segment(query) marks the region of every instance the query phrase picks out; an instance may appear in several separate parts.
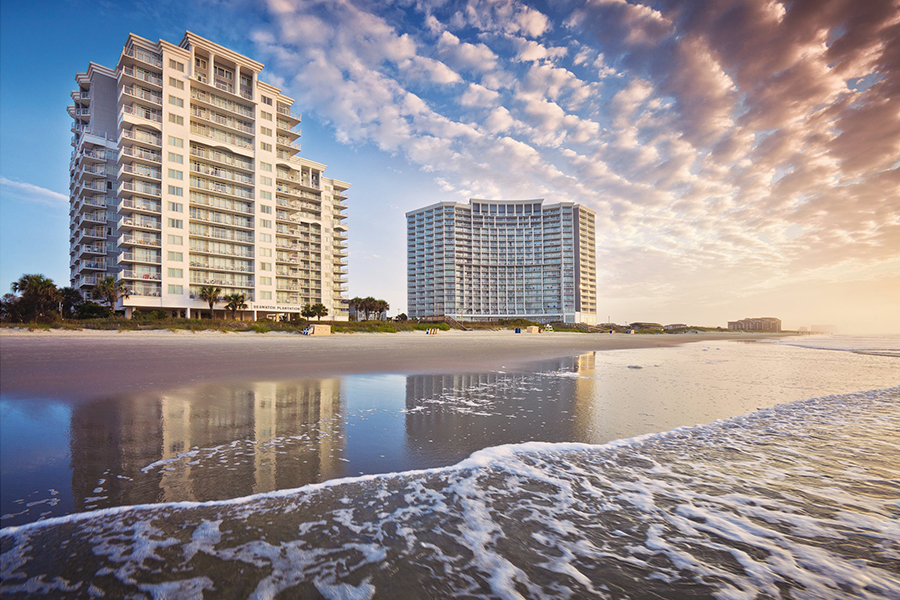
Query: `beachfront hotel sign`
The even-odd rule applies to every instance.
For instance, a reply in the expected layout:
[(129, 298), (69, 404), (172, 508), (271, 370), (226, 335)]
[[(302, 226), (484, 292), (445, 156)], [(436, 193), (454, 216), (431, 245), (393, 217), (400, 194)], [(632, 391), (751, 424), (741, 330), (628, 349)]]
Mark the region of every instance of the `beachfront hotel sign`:
[(267, 304), (263, 304), (248, 302), (249, 310), (267, 310), (285, 312), (298, 311), (303, 307), (296, 305), (287, 305)]

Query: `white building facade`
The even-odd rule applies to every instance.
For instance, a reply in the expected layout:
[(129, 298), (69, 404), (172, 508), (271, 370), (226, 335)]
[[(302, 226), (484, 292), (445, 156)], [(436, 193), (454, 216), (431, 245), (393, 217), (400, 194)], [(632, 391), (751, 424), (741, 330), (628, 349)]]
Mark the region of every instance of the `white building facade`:
[(408, 315), (415, 318), (447, 316), (462, 321), (473, 321), (524, 318), (536, 321), (597, 324), (595, 225), (595, 213), (583, 206), (572, 202), (545, 204), (540, 199), (511, 201), (471, 199), (469, 204), (442, 202), (407, 213), (408, 271)]
[(299, 156), (300, 116), (291, 112), (293, 100), (259, 78), (264, 65), (186, 31), (181, 43), (152, 42), (131, 33), (114, 70), (90, 62), (87, 72), (78, 74), (69, 113), (73, 118), (72, 157), (70, 165), (70, 283), (88, 298), (99, 279), (112, 274), (127, 285), (130, 295), (117, 306), (130, 316), (134, 309), (167, 311), (175, 317), (209, 313), (209, 306), (198, 297), (201, 286), (217, 286), (223, 294), (244, 293), (248, 308), (238, 313), (245, 319), (300, 312), (306, 304), (323, 303), (331, 319), (347, 320), (346, 182), (324, 177), (325, 165)]

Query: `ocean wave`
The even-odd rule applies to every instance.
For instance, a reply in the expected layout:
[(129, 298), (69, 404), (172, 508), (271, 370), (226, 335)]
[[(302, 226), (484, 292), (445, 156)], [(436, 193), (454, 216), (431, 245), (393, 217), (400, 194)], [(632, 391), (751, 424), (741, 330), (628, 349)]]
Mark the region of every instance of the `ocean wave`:
[(205, 591), (268, 599), (284, 592), (300, 596), (339, 598), (468, 596), (477, 598), (568, 597), (779, 597), (787, 589), (795, 598), (900, 598), (900, 387), (886, 389), (801, 401), (718, 422), (600, 445), (529, 443), (483, 449), (453, 467), (343, 479), (232, 500), (122, 507), (72, 515), (0, 530), (0, 589), (5, 597), (44, 595), (55, 597), (202, 597)]

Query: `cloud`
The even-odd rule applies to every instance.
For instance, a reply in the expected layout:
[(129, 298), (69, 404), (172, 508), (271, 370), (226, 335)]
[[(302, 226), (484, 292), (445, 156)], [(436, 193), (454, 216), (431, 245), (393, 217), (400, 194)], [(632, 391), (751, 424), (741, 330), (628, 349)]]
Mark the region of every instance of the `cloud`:
[(68, 205), (69, 199), (68, 195), (53, 191), (30, 183), (11, 180), (5, 177), (0, 176), (0, 184), (4, 193), (3, 195), (20, 201), (33, 202), (49, 206), (56, 207), (63, 205)]
[(739, 300), (744, 293), (786, 288), (789, 282), (877, 278), (900, 251), (900, 13), (894, 0), (779, 3), (771, 0), (718, 0), (711, 2), (588, 0), (540, 12), (512, 0), (422, 1), (406, 3), (405, 19), (377, 5), (346, 0), (307, 3), (270, 0), (271, 21), (253, 30), (256, 46), (306, 111), (333, 125), (340, 141), (401, 155), (416, 168), (431, 173), (436, 194), (568, 199), (585, 203), (598, 211), (598, 244), (604, 267), (601, 298), (630, 298), (636, 306), (649, 290), (685, 307), (708, 302), (717, 294)]

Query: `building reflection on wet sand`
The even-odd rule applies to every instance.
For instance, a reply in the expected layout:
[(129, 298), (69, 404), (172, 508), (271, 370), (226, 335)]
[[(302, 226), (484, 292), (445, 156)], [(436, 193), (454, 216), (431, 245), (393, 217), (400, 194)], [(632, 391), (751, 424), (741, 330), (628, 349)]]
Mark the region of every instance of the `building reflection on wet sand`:
[(432, 462), (436, 452), (444, 453), (452, 447), (458, 460), (486, 447), (530, 441), (560, 442), (583, 439), (590, 424), (593, 381), (574, 375), (594, 371), (594, 353), (572, 358), (560, 359), (557, 369), (562, 372), (539, 375), (532, 373), (498, 373), (463, 375), (418, 375), (408, 377), (406, 387), (406, 435), (408, 453), (418, 457), (416, 466), (423, 467)]
[(139, 395), (107, 399), (74, 406), (71, 424), (72, 489), (76, 510), (165, 501), (201, 501), (236, 497), (299, 486), (342, 476), (344, 441), (339, 378), (293, 382), (261, 382), (231, 386), (203, 385), (155, 395)]

